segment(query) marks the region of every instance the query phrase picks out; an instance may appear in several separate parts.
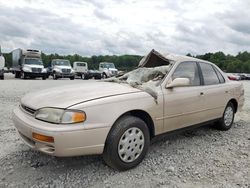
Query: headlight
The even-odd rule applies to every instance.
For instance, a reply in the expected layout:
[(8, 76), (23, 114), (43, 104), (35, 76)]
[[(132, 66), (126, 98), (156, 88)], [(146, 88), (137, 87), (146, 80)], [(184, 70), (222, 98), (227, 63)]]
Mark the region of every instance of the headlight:
[(47, 71), (44, 67), (42, 70), (42, 73), (47, 73)]
[(60, 69), (55, 69), (56, 72), (62, 73), (62, 70)]
[(86, 115), (83, 111), (77, 110), (67, 110), (55, 108), (42, 108), (36, 111), (35, 118), (40, 120), (52, 123), (59, 124), (68, 124), (84, 122), (86, 119)]
[(71, 68), (71, 73), (75, 73), (76, 72), (72, 69)]
[(32, 68), (27, 67), (23, 67), (23, 71), (26, 72), (32, 72), (31, 69)]

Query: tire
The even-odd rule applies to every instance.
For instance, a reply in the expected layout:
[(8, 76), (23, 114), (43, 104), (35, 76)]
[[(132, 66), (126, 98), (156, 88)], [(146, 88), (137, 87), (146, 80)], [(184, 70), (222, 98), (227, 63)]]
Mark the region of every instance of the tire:
[(70, 80), (74, 80), (75, 77), (73, 76), (74, 77), (70, 77)]
[[(150, 137), (149, 130), (145, 122), (139, 118), (132, 116), (124, 116), (119, 119), (111, 129), (109, 133), (106, 141), (104, 150), (103, 154), (103, 158), (106, 164), (112, 168), (120, 171), (124, 171), (133, 168), (139, 164), (143, 160), (147, 153), (150, 143)], [(136, 134), (136, 136), (131, 135), (130, 132)], [(124, 152), (123, 148), (127, 148)], [(125, 142), (122, 140), (127, 140)]]
[(229, 130), (232, 126), (234, 121), (235, 111), (234, 105), (230, 102), (229, 101), (224, 111), (223, 116), (218, 122), (218, 125), (216, 127), (220, 130), (225, 131)]
[(83, 72), (83, 74), (81, 74), (81, 79), (86, 80), (86, 76)]
[(42, 79), (42, 80), (46, 80), (47, 78), (47, 76), (43, 76)]
[(15, 78), (20, 78), (21, 76), (21, 72), (17, 71), (16, 73), (15, 71)]
[(107, 77), (106, 73), (103, 73), (102, 76), (103, 79), (106, 79)]
[(25, 72), (21, 72), (20, 75), (21, 80), (22, 79), (26, 79), (26, 75)]
[(58, 79), (56, 75), (56, 73), (52, 73), (54, 74), (52, 75), (54, 80), (57, 80)]

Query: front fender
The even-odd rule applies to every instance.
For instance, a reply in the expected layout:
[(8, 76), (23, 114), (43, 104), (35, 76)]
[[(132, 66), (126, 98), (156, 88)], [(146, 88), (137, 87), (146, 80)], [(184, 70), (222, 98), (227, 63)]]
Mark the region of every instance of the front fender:
[(147, 112), (151, 117), (153, 121), (154, 125), (155, 133), (156, 135), (162, 132), (163, 128), (163, 121), (158, 118), (163, 116), (163, 96), (158, 94), (158, 102), (156, 103), (153, 97), (148, 94), (149, 93), (143, 92), (139, 92), (137, 93), (130, 93), (126, 94), (102, 98), (76, 105), (70, 107), (70, 109), (78, 109), (84, 111), (86, 114), (87, 118), (85, 122), (86, 128), (87, 129), (99, 128), (104, 127), (109, 127), (111, 128), (118, 118), (127, 112), (135, 110), (141, 110)]

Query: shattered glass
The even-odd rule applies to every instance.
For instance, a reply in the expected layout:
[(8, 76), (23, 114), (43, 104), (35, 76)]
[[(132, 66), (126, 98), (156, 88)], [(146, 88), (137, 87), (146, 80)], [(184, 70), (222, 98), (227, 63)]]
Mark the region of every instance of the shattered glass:
[(157, 95), (156, 88), (158, 84), (170, 70), (170, 65), (163, 65), (165, 66), (160, 66), (151, 68), (145, 67), (141, 67), (127, 73), (122, 76), (118, 77), (114, 77), (106, 79), (103, 81), (110, 82), (123, 83), (128, 84), (133, 87), (137, 88), (144, 91), (148, 93), (156, 100), (157, 100)]

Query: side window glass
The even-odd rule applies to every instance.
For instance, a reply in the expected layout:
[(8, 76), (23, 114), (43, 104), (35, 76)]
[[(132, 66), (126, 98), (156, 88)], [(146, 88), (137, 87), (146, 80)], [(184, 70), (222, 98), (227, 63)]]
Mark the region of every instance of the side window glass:
[(215, 70), (219, 79), (220, 83), (225, 83), (225, 79), (224, 78), (217, 68), (215, 66), (214, 68)]
[(181, 62), (183, 63), (179, 64), (172, 76), (172, 80), (174, 80), (176, 78), (188, 78), (190, 80), (190, 84), (193, 86), (197, 86), (200, 85), (200, 79), (197, 64), (196, 62)]
[(206, 85), (210, 85), (219, 84), (220, 82), (218, 77), (215, 71), (212, 66), (213, 65), (211, 65), (207, 63), (199, 63), (201, 68), (202, 73), (204, 80), (204, 84)]

